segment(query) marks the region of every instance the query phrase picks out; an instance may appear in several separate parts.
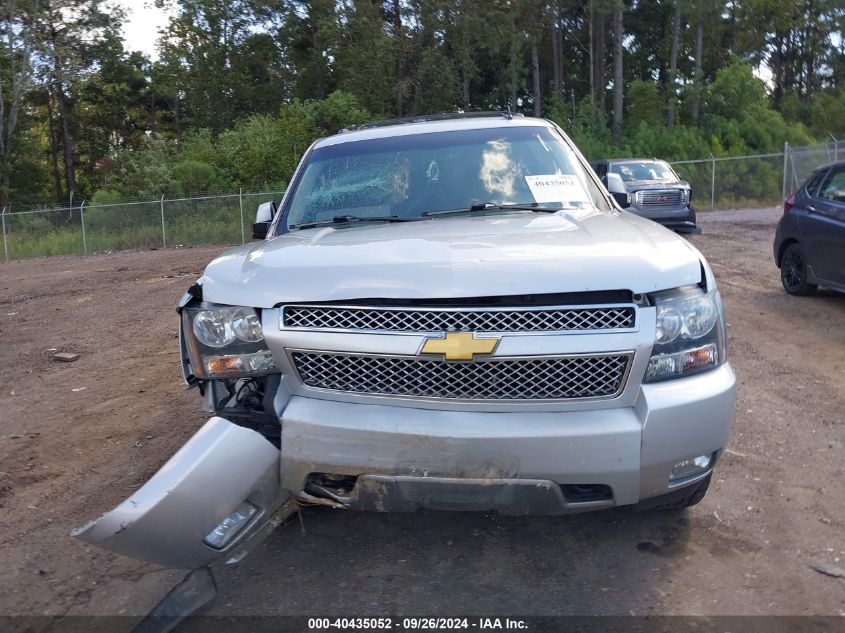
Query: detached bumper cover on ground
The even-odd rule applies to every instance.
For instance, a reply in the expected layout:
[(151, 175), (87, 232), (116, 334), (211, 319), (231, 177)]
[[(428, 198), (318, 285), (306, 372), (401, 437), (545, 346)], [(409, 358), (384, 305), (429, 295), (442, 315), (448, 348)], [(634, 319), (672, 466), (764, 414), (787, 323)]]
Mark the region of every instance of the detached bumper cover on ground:
[[(264, 531), (272, 528), (274, 514), (284, 500), (279, 482), (279, 451), (263, 437), (254, 431), (235, 425), (220, 417), (213, 417), (139, 490), (113, 510), (71, 534), (77, 538), (128, 556), (173, 568), (194, 568), (242, 556), (253, 539), (260, 539)], [(202, 540), (246, 500), (257, 508), (257, 512), (224, 549), (213, 549)]]

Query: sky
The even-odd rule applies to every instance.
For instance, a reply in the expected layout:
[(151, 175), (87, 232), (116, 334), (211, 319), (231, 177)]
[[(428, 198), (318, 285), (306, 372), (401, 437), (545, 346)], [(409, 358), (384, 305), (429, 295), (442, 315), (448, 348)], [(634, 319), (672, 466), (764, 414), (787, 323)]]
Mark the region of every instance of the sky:
[(169, 17), (167, 10), (153, 7), (153, 0), (118, 0), (117, 3), (124, 8), (127, 17), (122, 29), (125, 49), (142, 51), (154, 61), (159, 57), (155, 47), (158, 36), (158, 30), (166, 25)]

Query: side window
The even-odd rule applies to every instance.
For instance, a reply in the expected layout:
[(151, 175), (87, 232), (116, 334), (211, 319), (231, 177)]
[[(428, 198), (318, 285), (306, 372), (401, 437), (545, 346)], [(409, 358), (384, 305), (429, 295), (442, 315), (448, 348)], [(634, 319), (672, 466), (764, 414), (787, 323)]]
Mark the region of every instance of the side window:
[(835, 202), (845, 203), (845, 166), (841, 166), (832, 169), (829, 173), (827, 177), (823, 180), (817, 197)]
[(819, 184), (822, 179), (827, 173), (827, 169), (821, 169), (813, 175), (808, 181), (805, 187), (806, 190), (809, 195), (815, 197)]

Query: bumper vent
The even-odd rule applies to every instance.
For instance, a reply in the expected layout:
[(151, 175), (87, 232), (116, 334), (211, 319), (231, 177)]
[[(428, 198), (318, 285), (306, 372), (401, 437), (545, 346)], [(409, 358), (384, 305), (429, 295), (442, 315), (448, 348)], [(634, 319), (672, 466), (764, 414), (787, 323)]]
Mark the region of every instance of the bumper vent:
[(324, 329), (352, 331), (393, 331), (430, 333), (457, 331), (486, 332), (539, 332), (617, 330), (634, 328), (636, 319), (634, 307), (630, 306), (562, 307), (535, 309), (394, 309), (359, 307), (309, 306), (284, 306), (282, 313), (282, 326), (292, 328)]
[(292, 359), (302, 381), (308, 387), (353, 393), (402, 397), (462, 400), (561, 400), (614, 397), (622, 391), (631, 357), (627, 354), (517, 359), (501, 359), (465, 362), (454, 362), (413, 358), (336, 354), (292, 351)]

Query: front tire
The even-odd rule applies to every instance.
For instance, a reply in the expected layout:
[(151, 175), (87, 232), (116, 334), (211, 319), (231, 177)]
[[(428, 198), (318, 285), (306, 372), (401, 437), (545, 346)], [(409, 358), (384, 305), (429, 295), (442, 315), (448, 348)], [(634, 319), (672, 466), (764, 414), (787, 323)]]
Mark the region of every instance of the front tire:
[(787, 247), (781, 259), (781, 279), (783, 287), (789, 294), (799, 296), (811, 294), (816, 290), (817, 286), (808, 282), (808, 272), (806, 255), (802, 247), (796, 241)]

